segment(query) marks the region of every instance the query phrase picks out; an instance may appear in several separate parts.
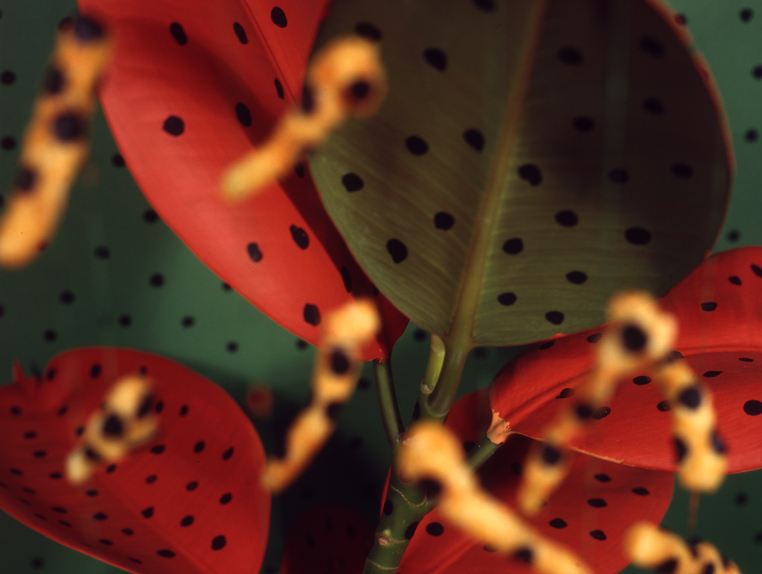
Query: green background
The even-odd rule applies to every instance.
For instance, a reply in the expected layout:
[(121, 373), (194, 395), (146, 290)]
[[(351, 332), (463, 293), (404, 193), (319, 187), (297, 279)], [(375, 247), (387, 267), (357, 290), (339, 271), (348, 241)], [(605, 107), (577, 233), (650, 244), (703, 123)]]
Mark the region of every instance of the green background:
[[(21, 272), (0, 272), (0, 366), (9, 382), (11, 359), (19, 358), (27, 371), (42, 369), (53, 355), (70, 348), (98, 344), (130, 347), (161, 354), (179, 361), (214, 380), (240, 401), (248, 384), (259, 380), (275, 388), (276, 412), (271, 422), (257, 425), (269, 453), (274, 451), (275, 437), (285, 434), (284, 422), (306, 403), (314, 349), (268, 320), (205, 268), (154, 214), (126, 169), (113, 162), (118, 150), (100, 113), (95, 120), (95, 136), (91, 160), (73, 191), (71, 204), (59, 234), (41, 259)], [(704, 53), (714, 73), (727, 109), (738, 166), (730, 211), (715, 250), (762, 243), (762, 67), (757, 79), (753, 68), (762, 65), (762, 0), (673, 0), (672, 5), (684, 16), (700, 51)], [(341, 501), (364, 510), (370, 520), (377, 516), (380, 491), (391, 458), (382, 430), (371, 374), (366, 368), (367, 386), (361, 386), (340, 418), (338, 431), (304, 477), (274, 503), (270, 540), (263, 572), (277, 573), (286, 528), (301, 510), (319, 502)], [(52, 43), (57, 22), (75, 12), (75, 0), (0, 0), (0, 182), (11, 182), (18, 154), (18, 147)], [(762, 472), (729, 476), (718, 495), (701, 497), (697, 534), (714, 542), (748, 574), (762, 569)], [(0, 572), (19, 573), (42, 571), (51, 574), (120, 572), (113, 568), (46, 539), (0, 512)], [(393, 362), (403, 418), (408, 420), (428, 355), (428, 337), (411, 324), (395, 349)], [(468, 362), (461, 393), (483, 386), (517, 349), (474, 350)], [(687, 495), (679, 491), (664, 523), (684, 535), (687, 522)], [(158, 273), (165, 279), (162, 287), (153, 287), (149, 278)], [(95, 255), (98, 247), (108, 247), (109, 258)]]

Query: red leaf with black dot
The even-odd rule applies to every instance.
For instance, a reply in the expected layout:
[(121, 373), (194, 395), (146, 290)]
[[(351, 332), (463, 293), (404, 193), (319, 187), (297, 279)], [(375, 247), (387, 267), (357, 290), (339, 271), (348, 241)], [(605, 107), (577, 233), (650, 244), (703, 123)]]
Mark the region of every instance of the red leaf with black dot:
[[(0, 387), (0, 508), (26, 525), (67, 546), (124, 569), (138, 574), (210, 574), (219, 572), (247, 574), (257, 570), (263, 559), (269, 525), (270, 494), (259, 484), (265, 461), (264, 447), (247, 417), (226, 393), (210, 381), (179, 364), (156, 355), (117, 348), (94, 347), (68, 351), (53, 358), (41, 378), (26, 377), (17, 364), (14, 384)], [(78, 443), (90, 415), (97, 410), (114, 382), (125, 375), (135, 375), (145, 373), (154, 385), (154, 412), (159, 424), (158, 436), (120, 462), (100, 468), (84, 483), (75, 487), (65, 479), (65, 459)]]

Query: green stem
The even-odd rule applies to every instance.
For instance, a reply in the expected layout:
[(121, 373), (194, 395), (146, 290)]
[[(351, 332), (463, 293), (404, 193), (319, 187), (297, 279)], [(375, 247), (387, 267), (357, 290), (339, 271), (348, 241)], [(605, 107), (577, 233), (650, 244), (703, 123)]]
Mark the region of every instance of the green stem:
[(504, 443), (496, 444), (491, 441), (486, 434), (468, 453), (466, 456), (466, 461), (470, 468), (474, 471), (478, 470)]
[(439, 379), (433, 391), (424, 398), (423, 392), (419, 398), (419, 402), (421, 409), (421, 418), (443, 421), (455, 400), (463, 369), (470, 348), (466, 345), (453, 345), (454, 349), (448, 345)]
[(420, 520), (427, 514), (428, 510), (426, 503), (427, 499), (425, 489), (419, 484), (402, 482), (398, 477), (395, 466), (393, 467), (382, 515), (380, 522), (376, 530), (374, 543), (366, 560), (363, 574), (393, 574), (398, 568), (407, 547)]
[(445, 345), (441, 338), (432, 333), (429, 359), (425, 375), (421, 385), (421, 392), (428, 394), (435, 388), (441, 372), (445, 356)]
[(394, 448), (399, 442), (401, 436), (404, 431), (404, 426), (399, 411), (394, 385), (390, 360), (373, 360), (373, 366), (378, 398), (384, 429), (390, 445)]

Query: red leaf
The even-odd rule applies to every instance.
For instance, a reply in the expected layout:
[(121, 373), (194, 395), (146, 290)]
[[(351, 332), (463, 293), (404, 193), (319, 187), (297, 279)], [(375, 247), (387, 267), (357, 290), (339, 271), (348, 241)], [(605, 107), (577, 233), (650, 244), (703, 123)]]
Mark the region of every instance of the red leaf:
[[(718, 417), (718, 433), (727, 446), (730, 473), (762, 468), (762, 393), (759, 382), (762, 377), (762, 247), (747, 247), (721, 253), (707, 259), (660, 301), (662, 308), (675, 314), (679, 324), (679, 334), (676, 346), (692, 369), (711, 388)], [(526, 351), (503, 368), (491, 385), (491, 406), (508, 420), (515, 431), (535, 438), (541, 436), (543, 427), (567, 401), (576, 385), (586, 376), (593, 364), (594, 335), (601, 332), (601, 327), (543, 343)], [(608, 405), (610, 413), (593, 424), (592, 432), (573, 443), (581, 451), (636, 466), (674, 471), (676, 467), (671, 437), (671, 420), (662, 396), (646, 376), (639, 373), (621, 382), (614, 400)]]
[[(266, 456), (258, 436), (246, 416), (225, 392), (205, 378), (168, 359), (138, 351), (110, 348), (89, 348), (66, 352), (52, 359), (42, 378), (26, 378), (17, 367), (15, 385), (0, 387), (0, 509), (56, 541), (134, 573), (248, 573), (257, 570), (263, 559), (269, 523), (270, 495), (258, 484)], [(63, 479), (65, 458), (78, 442), (78, 431), (99, 406), (111, 384), (125, 374), (136, 374), (144, 367), (154, 384), (160, 431), (158, 438), (111, 468), (102, 469), (81, 486), (73, 486)]]
[[(673, 475), (666, 473), (629, 467), (577, 454), (569, 476), (547, 505), (530, 522), (539, 532), (573, 549), (598, 574), (616, 573), (629, 562), (621, 550), (624, 534), (634, 521), (641, 520), (660, 522), (670, 503), (673, 487)], [(494, 553), (472, 540), (442, 518), (436, 509), (421, 521), (403, 559), (399, 574), (412, 574), (521, 573), (533, 572), (524, 562)], [(533, 441), (515, 434), (479, 471), (484, 486), (507, 505), (515, 509), (515, 496), (523, 461)], [(464, 441), (478, 442), (486, 429), (490, 415), (487, 398), (487, 389), (467, 395), (457, 402), (449, 414), (446, 424)]]
[[(326, 213), (306, 167), (241, 205), (231, 206), (221, 198), (219, 183), (225, 170), (269, 134), (277, 118), (301, 97), (301, 85), (310, 48), (328, 0), (290, 0), (278, 3), (279, 12), (269, 4), (252, 1), (205, 2), (199, 1), (80, 0), (81, 11), (102, 17), (118, 34), (114, 60), (99, 92), (109, 124), (133, 176), (157, 212), (199, 258), (255, 306), (295, 334), (318, 345), (318, 324), (325, 313), (350, 300), (353, 295), (372, 292), (372, 285), (356, 263)], [(365, 348), (364, 359), (388, 356), (389, 348), (406, 327), (407, 320), (380, 295), (377, 297), (388, 331)]]
[(289, 531), (285, 546), (284, 556), (281, 568), (281, 574), (356, 574), (361, 572), (374, 538), (374, 528), (360, 512), (349, 507), (333, 504), (324, 504), (307, 509), (296, 520)]

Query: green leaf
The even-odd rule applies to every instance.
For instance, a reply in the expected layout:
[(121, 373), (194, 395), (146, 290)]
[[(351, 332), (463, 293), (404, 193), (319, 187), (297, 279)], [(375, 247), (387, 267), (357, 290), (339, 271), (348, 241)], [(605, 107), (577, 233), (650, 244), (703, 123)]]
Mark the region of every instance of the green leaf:
[(318, 47), (336, 35), (375, 28), (389, 76), (389, 96), (376, 117), (347, 124), (310, 162), (323, 202), (359, 263), (391, 302), (416, 323), (462, 349), (477, 345), (513, 345), (580, 330), (604, 321), (604, 302), (617, 290), (634, 286), (662, 295), (700, 262), (713, 243), (724, 215), (732, 169), (732, 156), (721, 105), (702, 59), (689, 52), (687, 35), (660, 4), (642, 1), (559, 1), (389, 2), (337, 0), (319, 37)]

